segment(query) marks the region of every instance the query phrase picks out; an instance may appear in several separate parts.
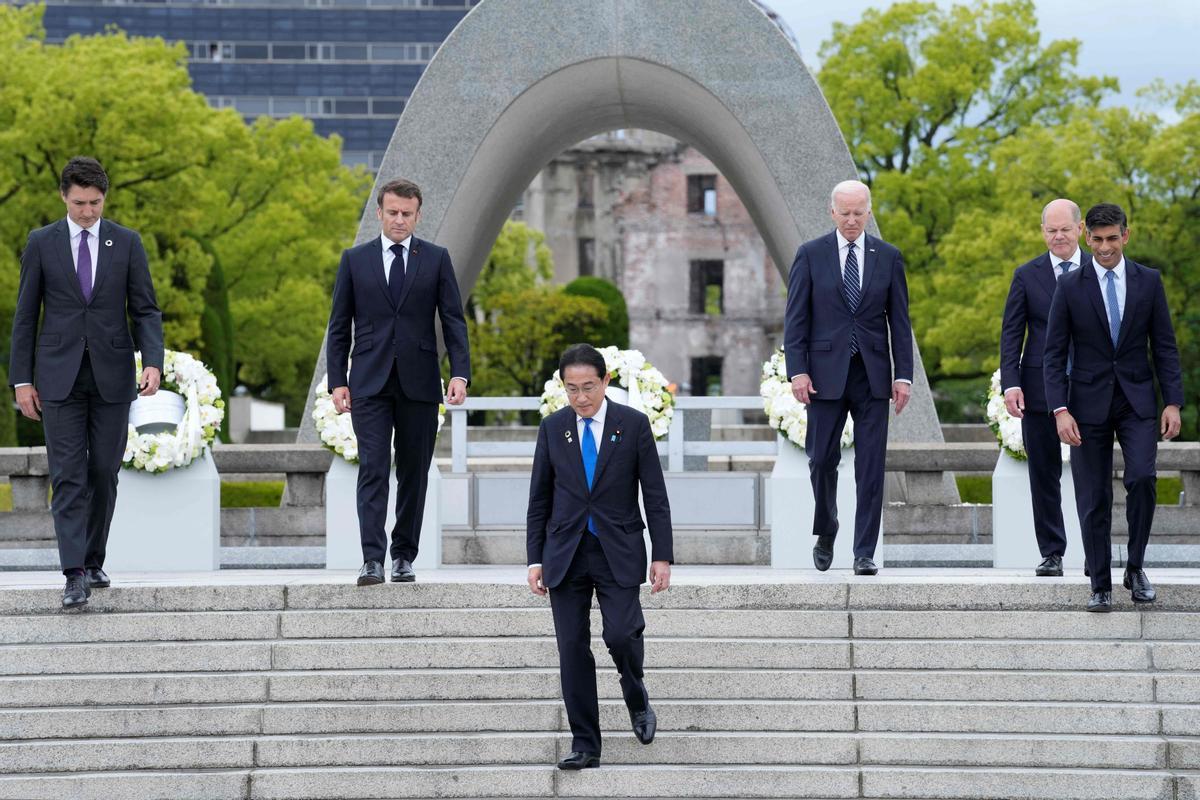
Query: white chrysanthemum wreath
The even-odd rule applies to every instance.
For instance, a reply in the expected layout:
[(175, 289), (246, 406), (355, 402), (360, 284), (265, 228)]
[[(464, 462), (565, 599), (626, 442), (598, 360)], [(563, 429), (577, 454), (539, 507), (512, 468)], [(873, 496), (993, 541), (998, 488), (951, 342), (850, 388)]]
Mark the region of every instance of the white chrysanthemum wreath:
[[(783, 348), (777, 348), (769, 360), (763, 363), (760, 390), (764, 411), (768, 416), (769, 424), (791, 442), (802, 449), (805, 445), (807, 429), (807, 407), (795, 399), (786, 368), (786, 360)], [(853, 445), (853, 420), (848, 416), (841, 437), (841, 448), (847, 448)]]
[[(646, 414), (651, 424), (651, 431), (655, 439), (661, 439), (667, 435), (674, 412), (674, 398), (668, 388), (668, 382), (663, 373), (648, 362), (639, 350), (621, 350), (614, 346), (597, 348), (604, 358), (611, 382), (629, 393), (628, 404), (633, 408)], [(545, 382), (539, 410), (543, 418), (569, 405), (564, 384), (557, 372)]]
[(1023, 442), (1021, 420), (1010, 415), (1007, 410), (1000, 382), (1001, 371), (997, 368), (992, 377), (987, 397), (986, 414), (988, 424), (996, 436), (1003, 450), (1016, 460), (1026, 460), (1027, 456)]
[[(160, 389), (182, 395), (184, 402), (184, 415), (174, 430), (155, 433), (140, 433), (130, 423), (123, 463), (124, 468), (157, 473), (188, 466), (210, 446), (219, 432), (225, 413), (225, 405), (215, 376), (204, 363), (185, 352), (165, 350)], [(141, 351), (135, 353), (136, 375), (140, 376), (142, 368)]]
[[(358, 445), (357, 438), (353, 429), (351, 413), (339, 414), (334, 407), (328, 387), (328, 374), (322, 376), (315, 390), (314, 408), (311, 415), (318, 435), (323, 445), (352, 464), (359, 464)], [(445, 404), (439, 404), (437, 430), (439, 434), (445, 421)]]

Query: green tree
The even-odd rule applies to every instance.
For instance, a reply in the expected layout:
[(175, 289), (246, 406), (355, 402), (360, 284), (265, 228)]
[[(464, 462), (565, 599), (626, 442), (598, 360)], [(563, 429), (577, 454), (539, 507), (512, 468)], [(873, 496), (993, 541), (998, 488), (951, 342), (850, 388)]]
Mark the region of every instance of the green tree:
[(629, 349), (629, 319), (627, 305), (619, 288), (611, 282), (602, 278), (591, 276), (581, 276), (566, 285), (564, 291), (569, 295), (595, 298), (604, 303), (608, 310), (607, 323), (593, 330), (588, 340), (598, 347), (614, 345), (621, 349)]
[(482, 269), (468, 300), (468, 312), (481, 322), (502, 293), (520, 292), (549, 282), (553, 275), (553, 259), (543, 233), (521, 222), (506, 220)]

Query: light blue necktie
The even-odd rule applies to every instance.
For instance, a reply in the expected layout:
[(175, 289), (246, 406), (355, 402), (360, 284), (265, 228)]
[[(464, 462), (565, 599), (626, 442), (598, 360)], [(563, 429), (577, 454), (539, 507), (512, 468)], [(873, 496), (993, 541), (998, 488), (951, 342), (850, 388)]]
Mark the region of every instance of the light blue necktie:
[[(592, 488), (598, 456), (596, 442), (591, 428), (592, 418), (584, 418), (584, 431), (582, 441), (582, 457), (589, 490)], [(593, 519), (589, 514), (587, 525), (589, 532), (594, 535), (598, 535)]]
[(1107, 282), (1106, 293), (1107, 305), (1108, 303), (1110, 333), (1114, 347), (1116, 346), (1118, 340), (1121, 321), (1121, 317), (1115, 283), (1115, 278), (1113, 273), (1110, 269), (1105, 276)]

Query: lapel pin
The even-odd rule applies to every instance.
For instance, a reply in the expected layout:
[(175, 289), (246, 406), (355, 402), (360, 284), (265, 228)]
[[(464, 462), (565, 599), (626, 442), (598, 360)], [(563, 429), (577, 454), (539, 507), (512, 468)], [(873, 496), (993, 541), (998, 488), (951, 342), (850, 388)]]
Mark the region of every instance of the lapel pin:
[(564, 433), (564, 437), (568, 443), (572, 443), (573, 439), (571, 431), (565, 429)]
[(111, 247), (113, 243), (111, 239), (109, 239), (105, 241), (105, 246), (110, 247)]
[(621, 439), (621, 430), (617, 429), (610, 437), (610, 441), (613, 443), (618, 443)]

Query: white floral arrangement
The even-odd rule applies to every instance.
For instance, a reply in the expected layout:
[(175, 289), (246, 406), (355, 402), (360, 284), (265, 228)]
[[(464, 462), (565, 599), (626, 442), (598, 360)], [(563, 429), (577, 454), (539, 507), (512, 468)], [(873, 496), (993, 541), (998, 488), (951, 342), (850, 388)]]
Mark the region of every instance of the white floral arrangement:
[[(358, 443), (357, 438), (353, 429), (351, 413), (339, 414), (335, 409), (328, 386), (328, 374), (322, 376), (315, 390), (314, 408), (311, 414), (316, 430), (323, 445), (352, 464), (359, 464)], [(445, 404), (439, 404), (437, 430), (439, 434), (445, 421)]]
[(1013, 417), (1008, 413), (1001, 385), (1001, 372), (998, 368), (992, 376), (987, 397), (986, 414), (988, 424), (996, 436), (1002, 449), (1016, 460), (1026, 460), (1027, 456), (1023, 442), (1021, 420)]
[[(610, 381), (610, 392), (614, 383), (628, 393), (628, 404), (633, 408), (646, 414), (649, 419), (654, 439), (662, 439), (667, 435), (674, 412), (674, 397), (668, 388), (669, 384), (662, 372), (650, 364), (639, 350), (621, 350), (614, 346), (597, 348), (604, 358)], [(539, 410), (543, 418), (567, 406), (568, 400), (564, 385), (557, 371), (545, 382)]]
[[(177, 393), (184, 398), (184, 413), (175, 430), (152, 433), (141, 433), (130, 423), (123, 461), (124, 468), (157, 473), (188, 466), (212, 445), (220, 429), (225, 413), (225, 404), (215, 376), (204, 363), (187, 353), (167, 349), (165, 353), (160, 389)], [(139, 350), (135, 355), (135, 375), (140, 376), (142, 369), (142, 356)]]
[[(791, 381), (787, 374), (785, 353), (781, 346), (772, 355), (770, 359), (763, 364), (760, 388), (764, 411), (768, 416), (769, 425), (802, 450), (805, 446), (807, 427), (807, 407), (796, 399), (792, 391)], [(848, 417), (841, 436), (841, 448), (847, 448), (853, 446), (853, 420)]]

